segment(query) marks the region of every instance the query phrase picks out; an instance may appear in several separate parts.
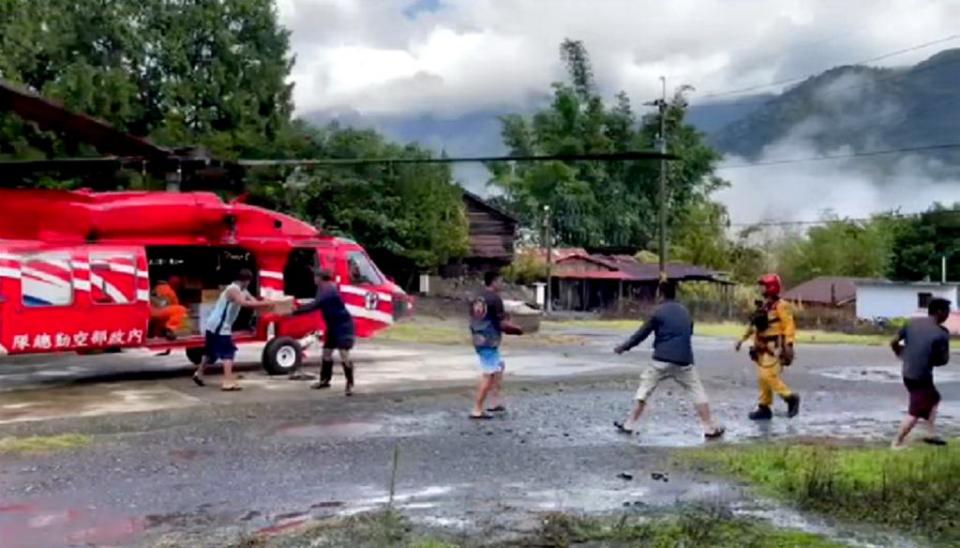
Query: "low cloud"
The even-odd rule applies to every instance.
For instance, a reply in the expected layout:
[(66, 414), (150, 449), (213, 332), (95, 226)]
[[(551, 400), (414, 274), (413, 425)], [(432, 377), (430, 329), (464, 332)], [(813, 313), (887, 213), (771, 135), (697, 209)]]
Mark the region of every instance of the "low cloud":
[[(493, 106), (524, 107), (564, 73), (558, 57), (558, 44), (566, 37), (584, 40), (591, 54), (599, 87), (607, 97), (622, 89), (639, 103), (659, 94), (659, 75), (667, 75), (671, 84), (694, 84), (701, 95), (790, 78), (924, 42), (953, 32), (951, 22), (960, 18), (960, 4), (943, 1), (918, 3), (909, 0), (851, 1), (680, 0), (656, 4), (623, 0), (447, 0), (425, 3), (413, 0), (277, 0), (282, 23), (292, 31), (292, 44), (297, 60), (293, 76), (298, 112), (346, 108), (365, 113), (429, 113), (453, 116)], [(898, 64), (913, 62), (932, 53), (929, 49), (889, 60)]]

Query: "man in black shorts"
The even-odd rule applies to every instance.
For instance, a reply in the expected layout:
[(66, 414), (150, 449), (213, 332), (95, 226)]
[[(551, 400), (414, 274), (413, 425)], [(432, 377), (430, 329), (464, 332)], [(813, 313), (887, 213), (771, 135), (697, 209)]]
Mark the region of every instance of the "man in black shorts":
[(909, 409), (892, 444), (892, 449), (901, 449), (905, 447), (905, 440), (920, 419), (925, 420), (928, 428), (928, 434), (922, 441), (934, 445), (946, 445), (945, 441), (936, 434), (935, 421), (938, 407), (941, 397), (934, 384), (933, 377), (933, 368), (944, 365), (949, 362), (949, 333), (942, 325), (950, 315), (950, 302), (943, 299), (933, 299), (928, 306), (928, 317), (911, 319), (891, 343), (892, 350), (902, 359), (902, 370), (903, 380), (909, 394)]
[(295, 310), (292, 314), (297, 315), (320, 310), (325, 324), (324, 340), (320, 376), (320, 380), (311, 387), (315, 389), (322, 389), (330, 387), (333, 371), (333, 354), (335, 349), (339, 352), (346, 381), (345, 395), (350, 396), (354, 385), (354, 370), (349, 354), (355, 343), (355, 332), (353, 320), (342, 299), (331, 273), (322, 270), (315, 273), (317, 291), (314, 301)]

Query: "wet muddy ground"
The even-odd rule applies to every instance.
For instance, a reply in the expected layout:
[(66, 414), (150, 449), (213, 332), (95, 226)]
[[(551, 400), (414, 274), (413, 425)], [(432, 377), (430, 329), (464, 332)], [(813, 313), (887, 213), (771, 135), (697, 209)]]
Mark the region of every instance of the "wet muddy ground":
[[(831, 525), (756, 501), (737, 486), (678, 467), (676, 451), (703, 444), (692, 409), (675, 386), (664, 385), (655, 396), (639, 436), (623, 437), (610, 426), (627, 411), (646, 351), (623, 357), (611, 356), (608, 346), (622, 335), (590, 333), (592, 344), (576, 347), (508, 350), (508, 413), (494, 421), (474, 422), (465, 419), (475, 369), (469, 349), (396, 346), (368, 346), (357, 397), (345, 399), (338, 389), (318, 393), (297, 382), (266, 378), (250, 368), (245, 392), (231, 395), (194, 387), (182, 373), (147, 373), (160, 378), (104, 379), (101, 364), (83, 365), (80, 385), (0, 394), (0, 437), (80, 433), (93, 437), (90, 446), (49, 455), (0, 455), (0, 535), (4, 546), (153, 545), (160, 541), (215, 546), (255, 531), (278, 531), (314, 517), (355, 513), (382, 507), (389, 499), (393, 457), (397, 454), (394, 505), (421, 522), (441, 527), (503, 532), (528, 527), (540, 511), (639, 512), (684, 501), (728, 504), (747, 514), (778, 516), (810, 529), (842, 534)], [(880, 441), (891, 436), (905, 404), (894, 361), (880, 348), (806, 347), (787, 379), (804, 397), (802, 416), (758, 425), (743, 417), (755, 401), (755, 382), (744, 356), (733, 354), (727, 341), (698, 340), (698, 362), (718, 418), (729, 428), (725, 443), (796, 437), (834, 437)], [(944, 375), (942, 421), (948, 431), (960, 429), (960, 383)], [(137, 373), (137, 364), (125, 357), (122, 370)], [(121, 402), (104, 411), (95, 403), (105, 401)], [(23, 374), (0, 368), (0, 377)]]

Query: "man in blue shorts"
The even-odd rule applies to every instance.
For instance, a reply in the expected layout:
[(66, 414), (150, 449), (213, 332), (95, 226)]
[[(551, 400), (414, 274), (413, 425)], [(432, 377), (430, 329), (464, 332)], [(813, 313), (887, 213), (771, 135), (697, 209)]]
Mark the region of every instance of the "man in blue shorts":
[[(476, 420), (486, 420), (492, 418), (491, 412), (504, 412), (505, 408), (500, 399), (504, 363), (499, 349), (503, 333), (521, 335), (523, 331), (507, 319), (500, 293), (502, 278), (498, 272), (490, 271), (484, 275), (485, 289), (470, 302), (470, 329), (474, 346), (480, 362), (482, 377), (478, 387), (474, 405), (469, 417)], [(491, 398), (491, 407), (485, 410), (485, 404), (488, 394)]]
[(233, 326), (242, 308), (268, 308), (273, 306), (273, 302), (257, 300), (248, 292), (248, 288), (253, 279), (252, 271), (243, 268), (238, 274), (235, 281), (226, 287), (219, 296), (213, 309), (204, 321), (205, 341), (205, 350), (204, 355), (193, 377), (194, 382), (201, 386), (205, 385), (203, 378), (205, 367), (219, 361), (223, 361), (223, 370), (222, 391), (238, 391), (242, 389), (233, 377), (233, 364), (237, 349), (232, 338)]

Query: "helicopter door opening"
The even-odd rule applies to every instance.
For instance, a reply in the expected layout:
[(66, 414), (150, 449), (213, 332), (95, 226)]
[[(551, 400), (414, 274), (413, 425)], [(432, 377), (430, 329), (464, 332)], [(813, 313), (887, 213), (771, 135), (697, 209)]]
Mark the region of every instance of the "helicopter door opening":
[[(248, 269), (254, 274), (253, 281), (248, 289), (255, 296), (258, 291), (257, 282), (258, 278), (255, 257), (248, 251), (238, 247), (177, 246), (173, 247), (147, 247), (151, 293), (151, 315), (149, 338), (153, 340), (177, 340), (203, 337), (203, 323), (224, 289), (236, 279), (241, 269)], [(243, 308), (233, 327), (234, 332), (238, 334), (252, 333), (256, 326), (253, 310)]]
[(284, 289), (284, 294), (293, 297), (298, 300), (314, 298), (317, 289), (315, 281), (315, 272), (319, 267), (317, 251), (313, 248), (294, 248), (290, 253), (283, 273)]

